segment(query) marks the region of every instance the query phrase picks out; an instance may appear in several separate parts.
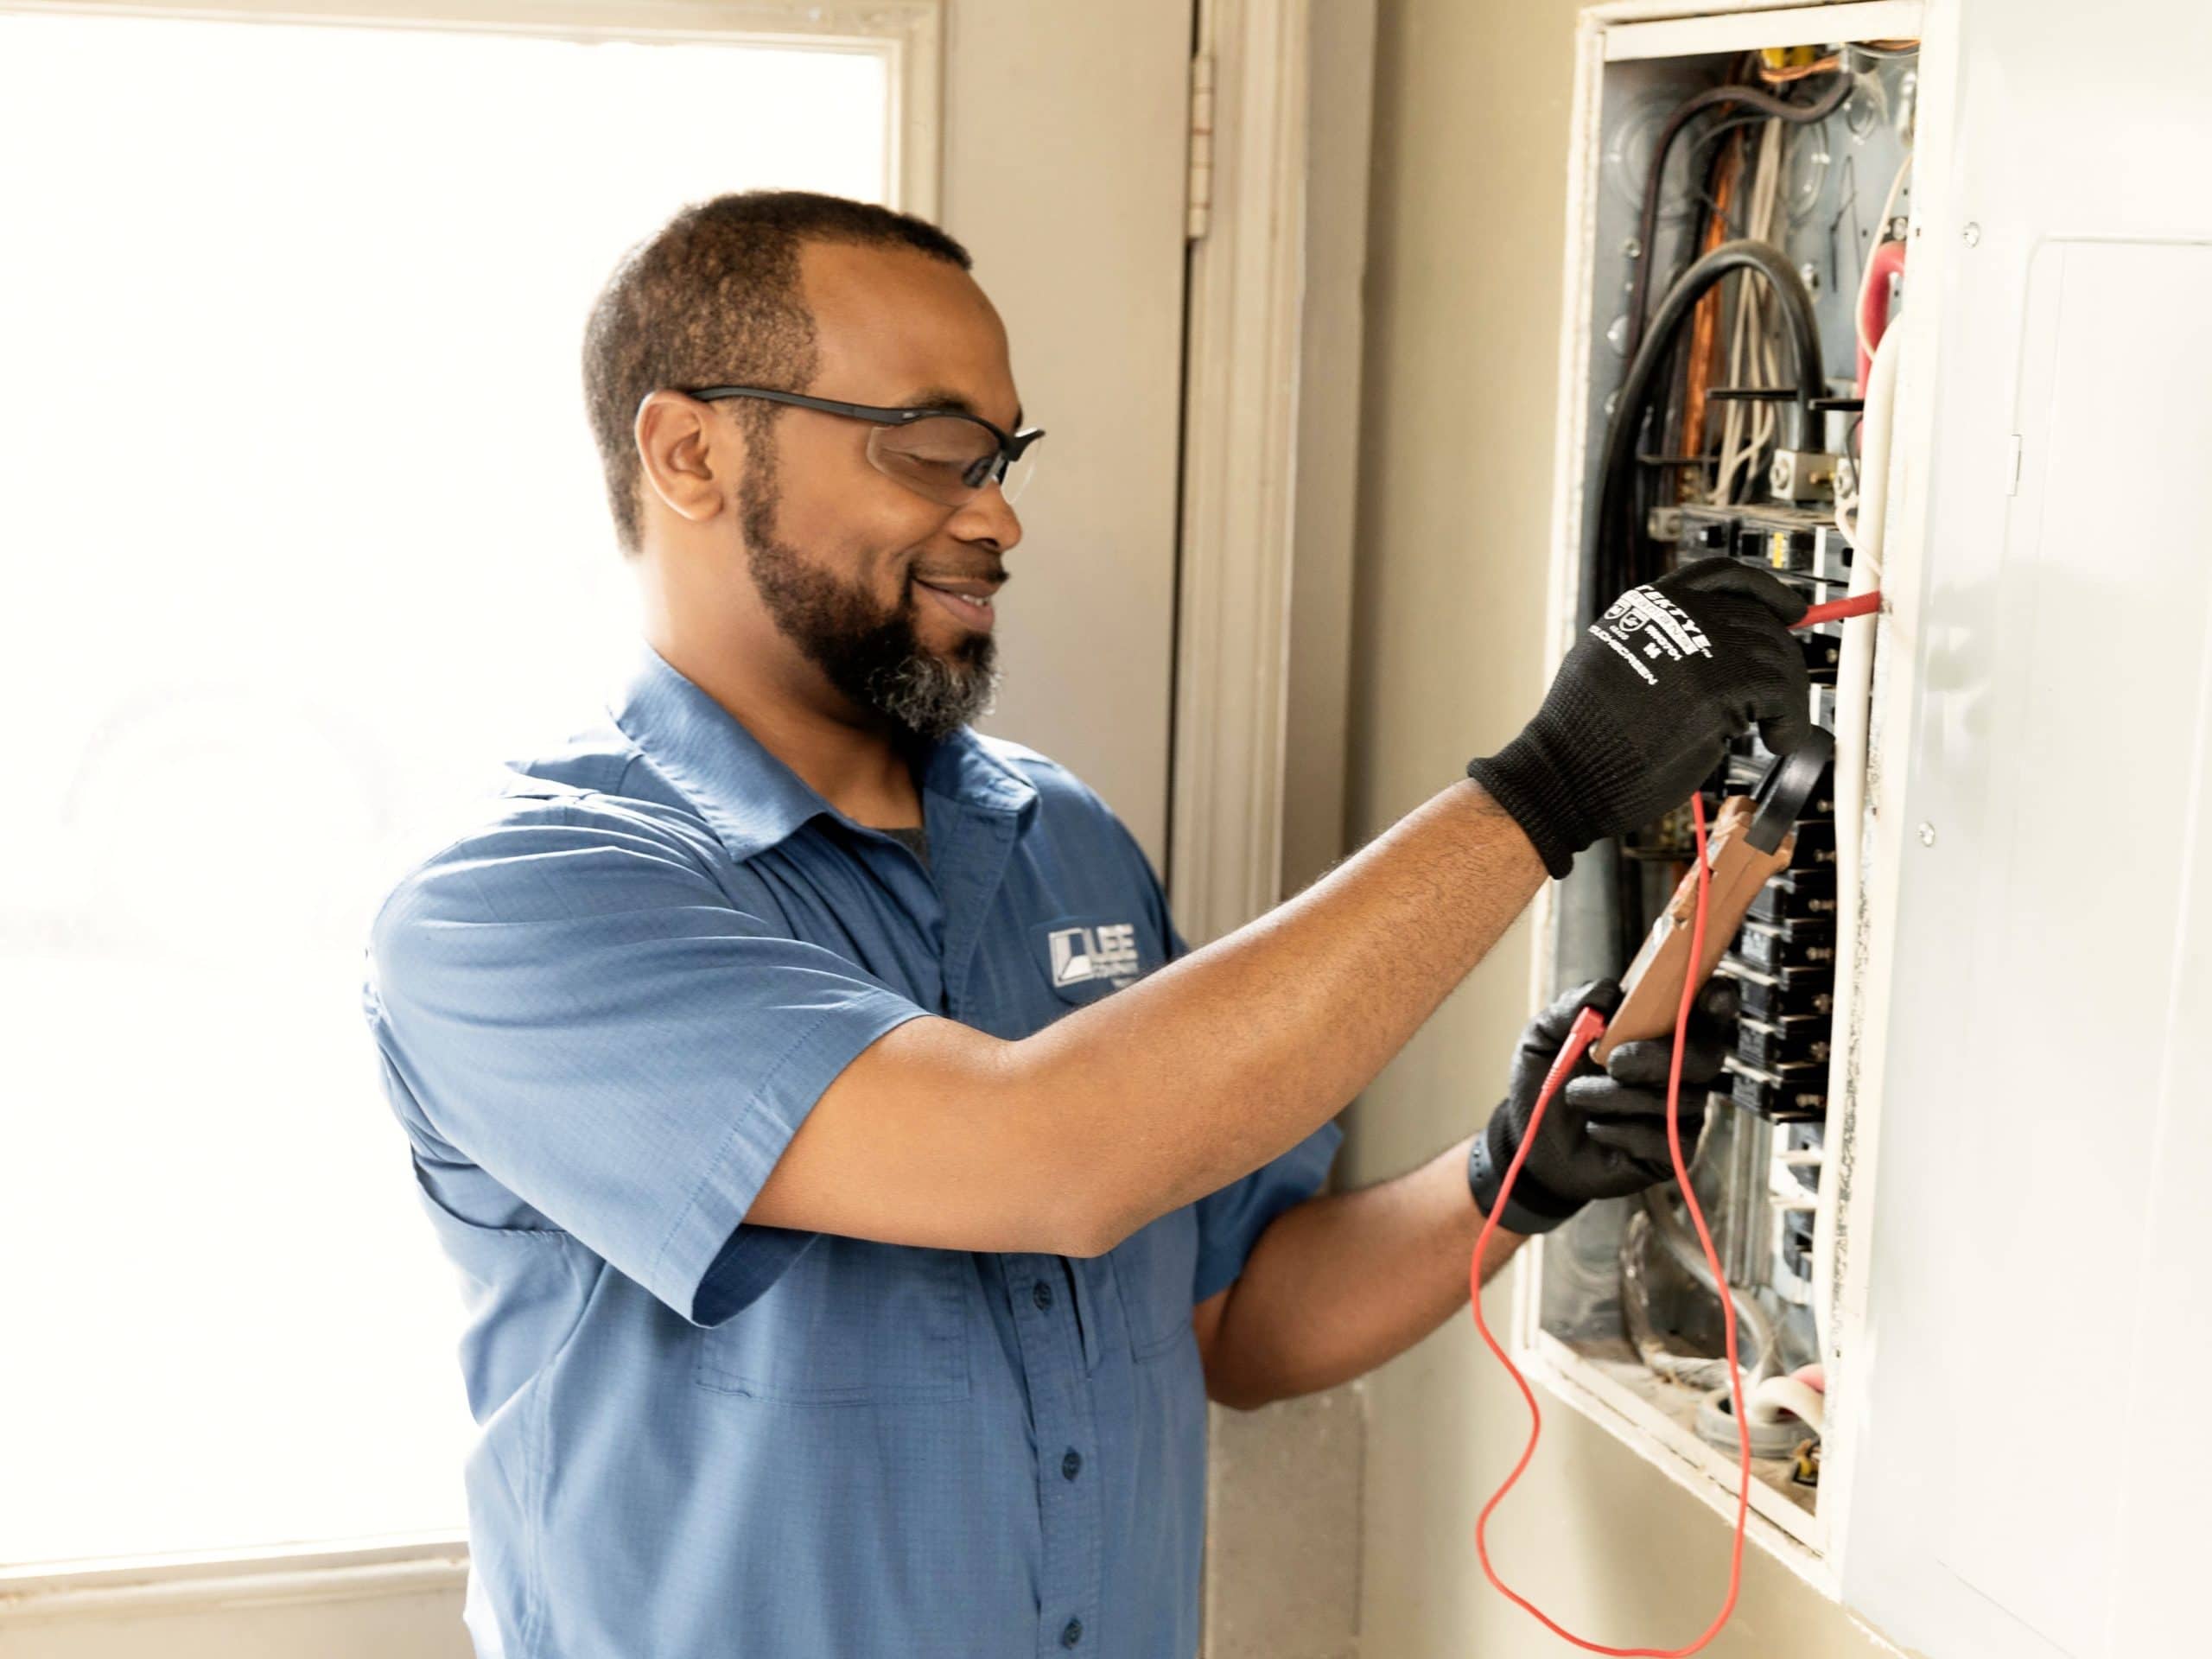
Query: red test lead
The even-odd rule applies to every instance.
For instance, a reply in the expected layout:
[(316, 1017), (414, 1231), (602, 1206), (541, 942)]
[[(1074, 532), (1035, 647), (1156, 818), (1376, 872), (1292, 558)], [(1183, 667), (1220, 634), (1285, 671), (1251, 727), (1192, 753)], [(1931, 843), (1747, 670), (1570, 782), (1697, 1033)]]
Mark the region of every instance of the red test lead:
[[(1469, 1271), (1473, 1321), (1485, 1344), (1513, 1378), (1529, 1412), (1531, 1429), (1521, 1457), (1478, 1516), (1475, 1540), (1482, 1568), (1492, 1586), (1573, 1647), (1615, 1659), (1686, 1659), (1704, 1649), (1726, 1624), (1738, 1599), (1748, 1513), (1751, 1452), (1743, 1393), (1733, 1297), (1719, 1297), (1732, 1410), (1739, 1437), (1738, 1486), (1727, 1591), (1722, 1605), (1704, 1632), (1686, 1646), (1669, 1649), (1605, 1646), (1573, 1634), (1503, 1581), (1491, 1560), (1486, 1535), (1490, 1518), (1529, 1466), (1540, 1440), (1542, 1417), (1532, 1388), (1485, 1323), (1482, 1307), (1481, 1268), (1492, 1235), (1547, 1109), (1591, 1046), (1605, 1035), (1607, 1021), (1596, 1008), (1585, 1008), (1577, 1017), (1545, 1080), (1529, 1122), (1479, 1234)], [(1687, 1169), (1679, 1124), (1681, 1060), (1690, 1010), (1704, 976), (1708, 910), (1712, 897), (1707, 825), (1702, 797), (1690, 799), (1694, 836), (1695, 895), (1674, 1037), (1667, 1100), (1668, 1139), (1675, 1174), (1714, 1284), (1727, 1282)], [(1809, 607), (1793, 626), (1801, 628), (1876, 613), (1882, 601), (1878, 588)], [(1826, 743), (1808, 751), (1807, 770), (1817, 770), (1833, 747)], [(1796, 807), (1777, 803), (1776, 810), (1794, 816)]]
[[(1603, 1031), (1605, 1022), (1594, 1009), (1582, 1011), (1546, 1078), (1529, 1123), (1477, 1242), (1470, 1271), (1473, 1319), (1486, 1345), (1512, 1376), (1529, 1411), (1532, 1429), (1521, 1459), (1479, 1514), (1476, 1529), (1477, 1548), (1484, 1572), (1494, 1587), (1562, 1638), (1584, 1650), (1620, 1659), (1685, 1659), (1705, 1647), (1728, 1620), (1738, 1597), (1751, 1474), (1751, 1449), (1741, 1385), (1733, 1298), (1721, 1297), (1725, 1344), (1739, 1444), (1739, 1488), (1727, 1592), (1724, 1603), (1704, 1633), (1687, 1646), (1671, 1649), (1612, 1647), (1590, 1642), (1568, 1630), (1504, 1582), (1491, 1562), (1485, 1532), (1492, 1514), (1529, 1465), (1541, 1434), (1541, 1412), (1530, 1385), (1487, 1326), (1482, 1313), (1480, 1267), (1497, 1223), (1547, 1108), (1589, 1046)], [(1667, 1118), (1669, 1148), (1677, 1179), (1715, 1284), (1726, 1282), (1687, 1172), (1679, 1126), (1681, 1068), (1687, 1025), (1700, 976), (1686, 973), (1675, 1022), (1674, 1052), (1669, 1072)], [(1698, 893), (1689, 950), (1692, 963), (1703, 959), (1709, 882), (1706, 824), (1702, 798), (1692, 797)]]

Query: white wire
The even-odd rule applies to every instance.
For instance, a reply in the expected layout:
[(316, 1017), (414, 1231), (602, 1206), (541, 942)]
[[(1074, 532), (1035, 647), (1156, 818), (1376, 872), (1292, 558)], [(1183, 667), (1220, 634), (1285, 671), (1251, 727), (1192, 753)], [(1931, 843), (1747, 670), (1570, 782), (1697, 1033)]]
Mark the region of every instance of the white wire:
[[(1759, 385), (1773, 385), (1777, 372), (1773, 346), (1770, 296), (1755, 283), (1741, 283), (1732, 322), (1728, 370), (1732, 385), (1745, 385), (1748, 374)], [(1721, 458), (1712, 499), (1722, 505), (1733, 500), (1738, 473), (1754, 462), (1773, 435), (1777, 416), (1770, 404), (1731, 402), (1723, 422)], [(1779, 118), (1770, 118), (1762, 125), (1748, 197), (1745, 237), (1772, 244), (1785, 149), (1790, 131)]]
[(1792, 1376), (1777, 1376), (1766, 1378), (1757, 1386), (1745, 1407), (1748, 1421), (1755, 1425), (1771, 1426), (1792, 1416), (1802, 1421), (1816, 1435), (1823, 1431), (1825, 1402), (1823, 1394)]
[[(1859, 936), (1862, 918), (1863, 849), (1871, 719), (1871, 695), (1877, 619), (1862, 617), (1845, 621), (1838, 666), (1834, 768), (1837, 864), (1837, 944), (1839, 962), (1833, 1005), (1828, 1099), (1841, 1103), (1853, 1086), (1859, 1018)], [(1860, 499), (1848, 593), (1855, 596), (1879, 587), (1884, 558), (1897, 389), (1904, 330), (1885, 330), (1869, 369), (1863, 416)], [(1840, 1197), (1836, 1180), (1821, 1180), (1815, 1227), (1814, 1306), (1815, 1332), (1824, 1362), (1834, 1357), (1829, 1349), (1835, 1285), (1833, 1274)]]

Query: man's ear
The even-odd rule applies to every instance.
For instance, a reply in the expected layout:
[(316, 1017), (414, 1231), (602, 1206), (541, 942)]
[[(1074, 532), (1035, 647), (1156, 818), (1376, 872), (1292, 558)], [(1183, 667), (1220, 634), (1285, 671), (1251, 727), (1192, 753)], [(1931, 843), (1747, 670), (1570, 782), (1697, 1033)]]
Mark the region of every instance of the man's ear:
[(744, 465), (746, 442), (732, 424), (718, 425), (711, 406), (669, 389), (659, 389), (642, 399), (633, 425), (633, 439), (638, 449), (645, 490), (680, 517), (696, 523), (705, 523), (724, 509), (729, 485)]

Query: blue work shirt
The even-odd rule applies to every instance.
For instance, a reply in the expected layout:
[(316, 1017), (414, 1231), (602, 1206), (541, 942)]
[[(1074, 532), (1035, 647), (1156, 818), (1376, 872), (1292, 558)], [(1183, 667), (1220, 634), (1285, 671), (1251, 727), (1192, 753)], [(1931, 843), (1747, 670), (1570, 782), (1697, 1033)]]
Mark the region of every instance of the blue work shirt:
[(480, 1436), (465, 1468), (473, 1563), (464, 1617), (480, 1655), (518, 1659), (1187, 1659), (1197, 1651), (1206, 1405), (1191, 1310), (1231, 1283), (1269, 1221), (1318, 1189), (1340, 1137), (1333, 1124), (1217, 1194), (1165, 1215), (1097, 1259), (912, 1248), (753, 1225), (742, 1219), (777, 1159), (823, 1090), (858, 1052), (907, 1019), (937, 1014), (1012, 1040), (1115, 991), (1183, 950), (1143, 852), (1101, 800), (1064, 768), (1020, 747), (961, 731), (918, 764), (930, 859), (836, 811), (686, 677), (645, 645), (604, 721), (511, 772), (479, 825), (407, 873), (374, 920), (365, 1001), (390, 1099), (406, 1129), (420, 1198), (466, 1287), (461, 1367)]

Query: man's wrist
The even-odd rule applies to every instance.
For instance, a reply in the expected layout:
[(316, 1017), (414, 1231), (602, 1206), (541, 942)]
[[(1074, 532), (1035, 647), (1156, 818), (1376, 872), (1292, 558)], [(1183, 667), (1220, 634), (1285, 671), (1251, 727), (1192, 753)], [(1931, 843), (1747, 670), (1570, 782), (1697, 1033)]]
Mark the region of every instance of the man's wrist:
[(1473, 775), (1471, 769), (1467, 777), (1446, 791), (1444, 798), (1465, 817), (1470, 830), (1483, 839), (1491, 861), (1503, 852), (1516, 868), (1511, 872), (1541, 887), (1547, 870), (1543, 852), (1535, 842), (1526, 824)]
[(1495, 754), (1470, 760), (1465, 771), (1501, 811), (1519, 825), (1550, 876), (1561, 879), (1570, 871), (1574, 855), (1588, 844), (1571, 779), (1556, 763), (1533, 721), (1531, 727)]
[(1513, 1151), (1492, 1128), (1486, 1128), (1471, 1141), (1467, 1159), (1467, 1181), (1474, 1205), (1487, 1217), (1495, 1209), (1498, 1228), (1529, 1236), (1553, 1230), (1583, 1209), (1587, 1200), (1563, 1198), (1545, 1188), (1529, 1173), (1525, 1163), (1502, 1206), (1497, 1198)]

